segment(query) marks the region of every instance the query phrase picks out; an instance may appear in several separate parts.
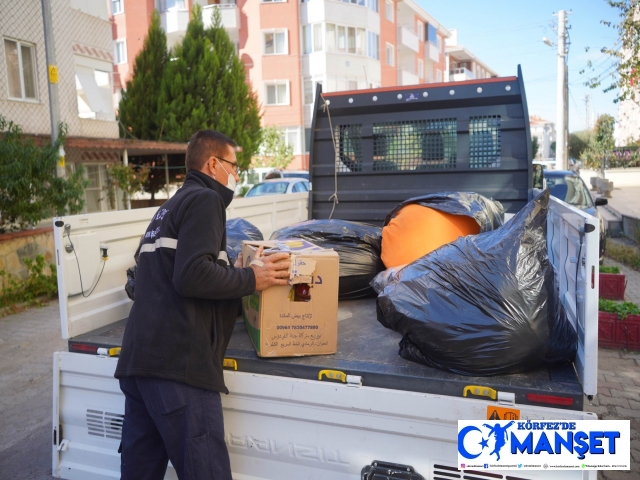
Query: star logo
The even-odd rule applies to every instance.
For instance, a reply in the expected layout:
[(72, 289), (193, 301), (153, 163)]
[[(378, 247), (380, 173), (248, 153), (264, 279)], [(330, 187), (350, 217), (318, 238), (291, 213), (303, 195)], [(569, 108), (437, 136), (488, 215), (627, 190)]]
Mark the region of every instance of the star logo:
[(485, 447), (488, 447), (488, 439), (486, 439), (482, 438), (482, 441), (479, 443), (482, 447), (483, 450)]

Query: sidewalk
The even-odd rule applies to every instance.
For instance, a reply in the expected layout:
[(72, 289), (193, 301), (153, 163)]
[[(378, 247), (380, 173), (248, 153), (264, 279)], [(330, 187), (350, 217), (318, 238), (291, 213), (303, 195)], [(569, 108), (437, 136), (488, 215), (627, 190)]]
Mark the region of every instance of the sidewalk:
[[(630, 420), (631, 426), (631, 472), (614, 471), (600, 472), (598, 478), (602, 480), (640, 480), (640, 352), (629, 352), (622, 350), (599, 349), (598, 372), (598, 393), (591, 402), (585, 401), (584, 410), (596, 413), (600, 419), (623, 420)], [(626, 274), (627, 284), (624, 299), (640, 305), (640, 273), (605, 256), (605, 266), (619, 266), (622, 272)]]
[(633, 187), (615, 188), (614, 184), (614, 191), (611, 193), (612, 197), (608, 199), (608, 203), (607, 208), (620, 216), (622, 215), (635, 218), (640, 219), (640, 187)]

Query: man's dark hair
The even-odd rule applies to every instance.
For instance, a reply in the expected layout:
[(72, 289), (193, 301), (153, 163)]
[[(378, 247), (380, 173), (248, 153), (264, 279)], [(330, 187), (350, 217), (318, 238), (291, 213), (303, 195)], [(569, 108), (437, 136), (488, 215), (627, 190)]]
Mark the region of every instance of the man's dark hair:
[(201, 170), (208, 159), (212, 155), (224, 157), (228, 146), (235, 148), (238, 145), (231, 139), (218, 131), (212, 130), (200, 130), (192, 135), (188, 144), (185, 160), (186, 170)]

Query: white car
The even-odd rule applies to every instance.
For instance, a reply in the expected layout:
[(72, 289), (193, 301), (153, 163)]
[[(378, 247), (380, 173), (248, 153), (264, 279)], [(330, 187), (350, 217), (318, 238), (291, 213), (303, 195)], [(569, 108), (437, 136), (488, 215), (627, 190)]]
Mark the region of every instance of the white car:
[(309, 181), (301, 178), (280, 178), (274, 179), (266, 180), (253, 186), (244, 197), (252, 197), (266, 195), (300, 193), (309, 192), (311, 188)]

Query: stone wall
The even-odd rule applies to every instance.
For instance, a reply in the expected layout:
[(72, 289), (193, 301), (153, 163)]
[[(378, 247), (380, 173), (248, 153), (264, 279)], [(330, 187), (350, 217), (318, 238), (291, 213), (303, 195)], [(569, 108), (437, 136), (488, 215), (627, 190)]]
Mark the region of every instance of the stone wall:
[[(44, 227), (19, 232), (0, 235), (0, 269), (18, 278), (25, 279), (28, 275), (28, 271), (24, 260), (25, 258), (34, 259), (39, 254), (44, 256), (47, 265), (54, 263), (54, 255), (55, 251), (52, 227)], [(49, 273), (49, 267), (44, 272)], [(2, 289), (5, 286), (0, 283)]]

